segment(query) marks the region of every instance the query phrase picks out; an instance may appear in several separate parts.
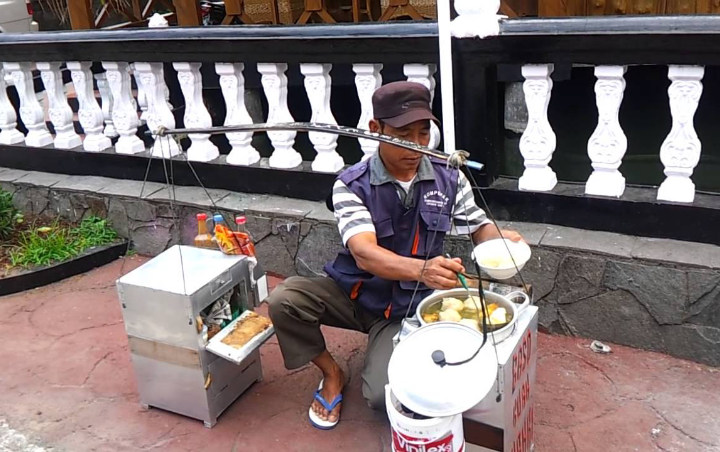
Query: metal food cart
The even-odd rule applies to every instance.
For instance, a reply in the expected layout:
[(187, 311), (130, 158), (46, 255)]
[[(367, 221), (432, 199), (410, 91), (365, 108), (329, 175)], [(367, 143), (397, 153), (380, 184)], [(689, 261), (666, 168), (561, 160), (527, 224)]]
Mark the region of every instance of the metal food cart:
[[(145, 407), (156, 407), (204, 421), (206, 427), (212, 427), (221, 413), (248, 388), (262, 377), (259, 347), (275, 332), (271, 326), (240, 349), (229, 349), (219, 341), (231, 331), (239, 320), (268, 296), (267, 277), (253, 257), (224, 255), (221, 251), (176, 245), (119, 279), (117, 285), (133, 365), (137, 381), (141, 404)], [(208, 319), (219, 300), (227, 303), (235, 318), (208, 341)]]

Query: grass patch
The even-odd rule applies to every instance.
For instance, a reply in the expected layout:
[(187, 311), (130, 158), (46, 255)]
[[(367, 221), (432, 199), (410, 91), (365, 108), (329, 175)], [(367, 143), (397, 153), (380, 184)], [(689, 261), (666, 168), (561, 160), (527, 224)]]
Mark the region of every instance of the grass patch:
[(10, 250), (9, 255), (10, 264), (14, 267), (20, 267), (24, 268), (47, 265), (56, 262), (70, 259), (80, 254), (89, 248), (113, 243), (118, 237), (116, 232), (110, 226), (106, 220), (95, 216), (91, 216), (82, 220), (77, 227), (69, 227), (61, 224), (56, 220), (48, 226), (32, 227), (21, 233), (17, 245)]
[(12, 202), (12, 193), (0, 189), (0, 241), (5, 241), (9, 239), (15, 230), (17, 224), (22, 223), (23, 217), (15, 207)]

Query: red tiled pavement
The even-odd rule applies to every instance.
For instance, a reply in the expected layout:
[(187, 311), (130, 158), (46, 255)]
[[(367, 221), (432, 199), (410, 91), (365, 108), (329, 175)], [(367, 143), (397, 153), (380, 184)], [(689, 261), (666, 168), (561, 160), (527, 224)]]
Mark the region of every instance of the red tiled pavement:
[[(389, 430), (384, 415), (370, 411), (362, 399), (358, 374), (362, 364), (365, 339), (361, 334), (328, 328), (325, 333), (331, 351), (352, 373), (339, 427), (326, 433), (310, 427), (306, 413), (320, 374), (310, 366), (289, 373), (283, 366), (276, 341), (272, 339), (262, 348), (263, 382), (256, 384), (231, 405), (213, 429), (206, 429), (201, 422), (156, 409), (144, 411), (140, 408), (114, 281), (122, 274), (140, 265), (146, 258), (132, 257), (47, 287), (0, 298), (0, 386), (0, 420), (36, 444), (64, 451), (273, 451), (389, 451)], [(720, 451), (720, 370), (662, 355), (614, 345), (611, 355), (596, 355), (587, 349), (588, 340), (540, 334), (536, 400), (536, 451)]]

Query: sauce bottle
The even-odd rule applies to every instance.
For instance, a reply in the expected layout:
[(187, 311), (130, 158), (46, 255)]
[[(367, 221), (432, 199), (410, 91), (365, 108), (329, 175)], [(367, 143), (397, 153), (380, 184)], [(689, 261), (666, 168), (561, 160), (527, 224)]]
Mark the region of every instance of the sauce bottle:
[(198, 224), (198, 233), (194, 239), (194, 244), (196, 247), (203, 248), (216, 249), (217, 247), (213, 240), (212, 235), (208, 232), (206, 223), (207, 219), (207, 214), (203, 213), (198, 213), (196, 217)]

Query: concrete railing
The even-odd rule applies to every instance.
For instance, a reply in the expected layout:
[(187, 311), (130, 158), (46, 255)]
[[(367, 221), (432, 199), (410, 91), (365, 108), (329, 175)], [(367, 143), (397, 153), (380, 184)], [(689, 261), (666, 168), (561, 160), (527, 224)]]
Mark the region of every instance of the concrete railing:
[[(310, 105), (311, 121), (334, 124), (342, 114), (344, 125), (366, 128), (372, 113), (370, 98), (375, 88), (388, 81), (402, 79), (417, 81), (439, 93), (437, 24), (431, 23), (403, 23), (292, 27), (158, 28), (136, 30), (0, 35), (1, 74), (0, 81), (0, 145), (55, 148), (165, 158), (183, 155), (188, 161), (218, 163), (225, 166), (285, 170), (301, 167), (312, 173), (333, 174), (376, 151), (378, 143), (360, 139), (361, 155), (338, 146), (337, 135), (315, 132), (308, 135), (313, 152), (299, 152), (295, 131), (269, 131), (267, 146), (259, 150), (251, 132), (227, 133), (229, 149), (225, 157), (209, 134), (192, 134), (183, 146), (172, 140), (146, 136), (146, 129), (248, 124), (254, 122), (294, 122)], [(525, 169), (514, 190), (552, 193), (558, 181), (552, 161), (557, 139), (547, 113), (553, 90), (552, 72), (557, 65), (594, 66), (597, 124), (587, 143), (588, 177), (584, 184), (585, 195), (632, 201), (626, 194), (622, 165), (628, 143), (618, 115), (623, 100), (626, 69), (634, 65), (658, 65), (668, 67), (669, 91), (656, 93), (666, 98), (673, 123), (657, 153), (664, 166), (665, 180), (652, 194), (656, 200), (693, 204), (696, 192), (691, 175), (700, 161), (702, 145), (692, 120), (702, 94), (704, 66), (717, 63), (720, 53), (720, 17), (589, 19), (519, 19), (498, 23), (496, 13), (458, 3), (460, 15), (453, 24), (453, 33), (465, 37), (500, 33), (485, 39), (453, 39), (453, 49), (457, 145), (488, 166), (484, 181), (490, 183), (502, 174), (498, 162), (504, 154), (521, 154)], [(503, 148), (498, 118), (503, 87), (495, 80), (500, 65), (520, 67), (528, 122), (516, 148)], [(219, 83), (225, 117), (211, 118), (202, 79), (210, 76)], [(330, 103), (336, 89), (351, 87), (360, 109), (348, 116), (346, 104)], [(265, 106), (253, 112), (245, 103), (248, 93)], [(6, 82), (15, 86), (18, 102), (8, 100)], [(289, 90), (302, 87), (304, 99), (288, 99)], [(431, 145), (438, 146), (441, 134), (435, 127)], [(68, 91), (76, 93), (77, 103), (68, 104)], [(249, 73), (256, 79), (252, 88), (246, 82)], [(288, 79), (294, 77), (297, 85), (289, 87)], [(702, 48), (688, 44), (702, 42)]]

